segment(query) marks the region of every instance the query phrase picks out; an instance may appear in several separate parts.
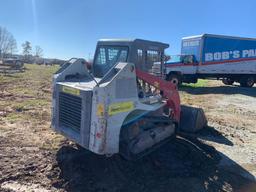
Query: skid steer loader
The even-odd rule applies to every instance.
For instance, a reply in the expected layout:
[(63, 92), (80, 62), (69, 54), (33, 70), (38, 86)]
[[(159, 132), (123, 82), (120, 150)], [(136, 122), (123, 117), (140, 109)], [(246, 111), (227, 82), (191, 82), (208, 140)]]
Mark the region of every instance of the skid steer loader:
[[(53, 129), (85, 148), (97, 154), (108, 155), (119, 153), (127, 159), (136, 159), (146, 154), (163, 143), (176, 134), (181, 124), (180, 120), (182, 115), (179, 94), (176, 86), (170, 82), (166, 81), (163, 75), (164, 67), (164, 50), (170, 46), (164, 43), (149, 41), (138, 39), (133, 40), (117, 39), (104, 39), (98, 41), (91, 71), (86, 67), (85, 60), (73, 58), (64, 64), (56, 73), (53, 78), (52, 123)], [(186, 120), (185, 127), (193, 131), (201, 128), (205, 125), (206, 120), (202, 112), (194, 109), (191, 113), (189, 109), (185, 111)], [(189, 123), (190, 119), (194, 121)], [(189, 128), (192, 124), (193, 128)]]

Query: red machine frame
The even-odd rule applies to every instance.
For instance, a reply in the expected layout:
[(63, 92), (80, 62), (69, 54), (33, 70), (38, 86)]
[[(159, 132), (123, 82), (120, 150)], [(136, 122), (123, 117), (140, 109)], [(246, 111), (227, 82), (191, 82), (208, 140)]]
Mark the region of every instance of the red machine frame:
[(178, 124), (180, 121), (180, 116), (181, 110), (180, 103), (180, 99), (178, 91), (176, 85), (168, 81), (166, 81), (158, 77), (142, 71), (138, 69), (136, 69), (136, 74), (138, 78), (153, 86), (163, 92), (163, 97), (167, 99), (167, 106), (170, 110), (171, 109), (171, 116)]

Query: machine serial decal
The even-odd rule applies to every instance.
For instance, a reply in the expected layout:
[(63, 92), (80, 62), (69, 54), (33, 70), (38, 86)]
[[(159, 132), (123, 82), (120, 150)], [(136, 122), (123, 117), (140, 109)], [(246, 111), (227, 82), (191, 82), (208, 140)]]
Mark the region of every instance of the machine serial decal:
[(122, 102), (118, 103), (115, 103), (110, 105), (108, 110), (108, 114), (110, 115), (114, 115), (120, 113), (130, 111), (134, 109), (134, 103), (132, 102)]
[(80, 90), (79, 89), (71, 88), (73, 87), (62, 86), (62, 92), (74, 95), (80, 95)]

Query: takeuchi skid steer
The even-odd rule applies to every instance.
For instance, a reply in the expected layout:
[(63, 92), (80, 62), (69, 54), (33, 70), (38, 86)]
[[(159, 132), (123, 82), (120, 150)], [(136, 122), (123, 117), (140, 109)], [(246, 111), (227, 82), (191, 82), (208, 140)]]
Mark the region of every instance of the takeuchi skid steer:
[[(83, 59), (72, 59), (65, 63), (54, 76), (53, 81), (53, 90), (52, 127), (58, 132), (85, 148), (97, 154), (108, 155), (119, 153), (127, 159), (136, 159), (151, 151), (156, 147), (160, 145), (176, 134), (179, 128), (190, 131), (198, 130), (204, 126), (206, 121), (205, 117), (201, 110), (187, 110), (181, 113), (181, 108), (179, 94), (176, 86), (170, 82), (166, 81), (163, 75), (164, 70), (164, 51), (170, 45), (162, 43), (137, 39), (133, 40), (115, 39), (105, 39), (98, 42), (91, 71), (89, 71)], [(186, 123), (181, 123), (182, 115), (184, 115)], [(181, 125), (185, 126), (183, 129)]]

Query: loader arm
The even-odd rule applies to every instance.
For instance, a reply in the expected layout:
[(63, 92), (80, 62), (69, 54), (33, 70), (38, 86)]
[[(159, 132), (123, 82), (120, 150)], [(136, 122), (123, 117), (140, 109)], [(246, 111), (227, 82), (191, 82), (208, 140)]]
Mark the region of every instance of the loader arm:
[(174, 121), (175, 120), (178, 124), (180, 121), (180, 116), (181, 110), (180, 103), (180, 99), (178, 91), (176, 85), (170, 82), (164, 80), (158, 77), (142, 71), (138, 69), (136, 69), (136, 74), (138, 78), (146, 82), (152, 86), (153, 86), (161, 91), (163, 95), (163, 97), (167, 99), (167, 106), (170, 110), (171, 108), (171, 114), (170, 114)]

